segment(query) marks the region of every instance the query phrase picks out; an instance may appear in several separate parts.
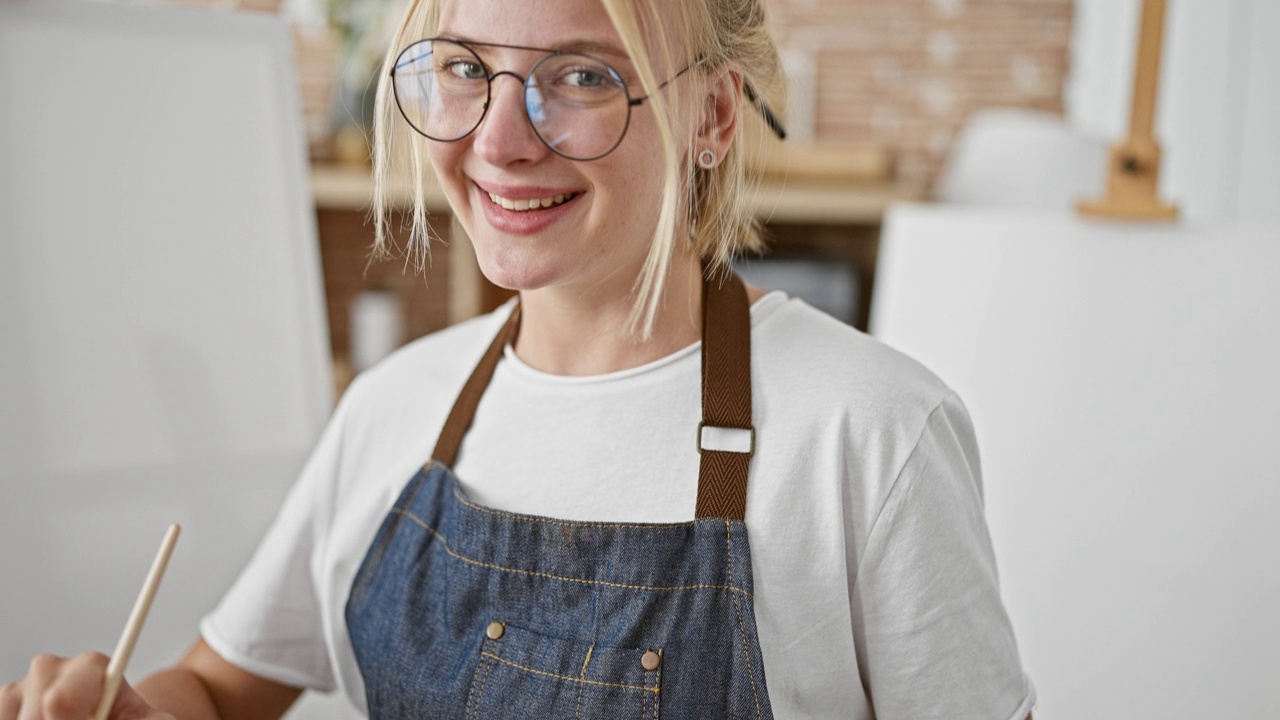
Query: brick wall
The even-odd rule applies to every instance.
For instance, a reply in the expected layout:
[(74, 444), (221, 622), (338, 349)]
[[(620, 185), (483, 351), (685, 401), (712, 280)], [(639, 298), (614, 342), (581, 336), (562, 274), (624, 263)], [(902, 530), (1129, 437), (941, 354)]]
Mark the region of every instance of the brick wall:
[[(417, 274), (400, 259), (370, 262), (372, 228), (363, 212), (337, 211), (319, 211), (317, 218), (320, 231), (321, 252), (332, 350), (335, 357), (343, 358), (348, 354), (351, 340), (350, 321), (351, 303), (359, 292), (366, 289), (393, 291), (400, 305), (403, 337), (408, 340), (447, 326), (449, 287), (448, 261), (449, 247), (444, 241), (432, 246), (432, 263), (425, 273)], [(438, 222), (433, 226), (439, 236), (447, 240), (449, 229), (447, 222)], [(403, 233), (394, 232), (398, 242), (403, 244)], [(392, 223), (393, 229), (401, 227), (398, 219)]]
[(974, 110), (989, 107), (1025, 107), (1062, 114), (1063, 90), (1069, 64), (1073, 0), (766, 0), (766, 9), (781, 48), (812, 52), (816, 71), (815, 137), (883, 142), (899, 152), (899, 174), (910, 179), (932, 181), (957, 131)]

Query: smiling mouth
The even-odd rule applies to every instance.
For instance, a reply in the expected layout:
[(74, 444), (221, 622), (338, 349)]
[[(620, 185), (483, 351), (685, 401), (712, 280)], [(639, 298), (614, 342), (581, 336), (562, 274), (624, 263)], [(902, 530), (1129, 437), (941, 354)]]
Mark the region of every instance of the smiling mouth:
[(577, 197), (580, 193), (566, 193), (544, 198), (525, 199), (515, 200), (505, 198), (489, 191), (487, 194), (492, 203), (507, 210), (517, 212), (527, 212), (545, 209), (561, 205)]

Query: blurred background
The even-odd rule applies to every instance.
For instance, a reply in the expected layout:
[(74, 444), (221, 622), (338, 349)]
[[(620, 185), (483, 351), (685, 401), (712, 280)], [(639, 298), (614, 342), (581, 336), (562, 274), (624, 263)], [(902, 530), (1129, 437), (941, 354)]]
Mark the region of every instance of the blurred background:
[[(1280, 466), (1268, 451), (1280, 434), (1280, 380), (1271, 368), (1280, 346), (1280, 45), (1280, 3), (1275, 0), (1170, 0), (1154, 128), (1164, 150), (1157, 193), (1179, 210), (1176, 222), (1140, 223), (1080, 218), (1075, 203), (1106, 193), (1109, 148), (1128, 136), (1141, 0), (765, 0), (787, 71), (786, 144), (768, 140), (753, 167), (771, 251), (738, 264), (748, 281), (786, 291), (920, 358), (967, 399), (983, 446), (988, 512), (1010, 612), (1041, 701), (1036, 718), (1277, 718), (1280, 678)], [(507, 294), (483, 280), (441, 194), (427, 189), (439, 242), (423, 275), (402, 260), (370, 261), (368, 133), (376, 72), (404, 0), (176, 0), (169, 2), (10, 0), (0, 6), (0, 398), (0, 679), (20, 676), (35, 651), (109, 650), (165, 525), (177, 519), (189, 527), (134, 664), (135, 674), (173, 659), (252, 550), (350, 378), (405, 342), (499, 305)], [(296, 718), (351, 717), (342, 700), (307, 698)]]
[[(740, 268), (751, 280), (790, 291), (864, 330), (871, 316), (880, 226), (889, 204), (909, 200), (1061, 207), (1102, 191), (1106, 145), (1121, 138), (1127, 126), (1140, 4), (1134, 0), (770, 0), (765, 3), (784, 61), (790, 89), (774, 103), (785, 108), (791, 140), (781, 145), (768, 139), (756, 169), (764, 184), (757, 203), (774, 241), (769, 258)], [(292, 29), (299, 96), (308, 145), (332, 348), (339, 385), (393, 346), (500, 304), (507, 296), (474, 273), (465, 246), (448, 244), (451, 229), (443, 197), (432, 198), (440, 237), (425, 277), (403, 272), (402, 261), (368, 264), (368, 134), (377, 69), (404, 3), (390, 0), (172, 0), (172, 4), (219, 11), (279, 14)], [(1167, 161), (1161, 187), (1190, 220), (1224, 219), (1274, 211), (1275, 172), (1245, 147), (1275, 150), (1275, 134), (1266, 121), (1275, 113), (1263, 37), (1275, 25), (1273, 0), (1174, 1), (1169, 14), (1158, 132), (1178, 150)]]
[[(758, 203), (776, 241), (769, 262), (749, 262), (744, 270), (752, 280), (797, 292), (834, 315), (865, 329), (868, 323), (879, 227), (885, 209), (893, 200), (929, 198), (966, 120), (984, 108), (1016, 108), (1057, 120), (1064, 117), (1072, 78), (1072, 40), (1094, 44), (1083, 54), (1108, 53), (1106, 61), (1075, 76), (1081, 112), (1101, 120), (1112, 106), (1128, 88), (1100, 76), (1118, 73), (1130, 62), (1132, 31), (1113, 38), (1082, 34), (1073, 0), (1027, 2), (770, 0), (767, 5), (791, 84), (788, 97), (774, 99), (786, 112), (791, 141), (781, 147), (769, 140), (758, 170), (766, 183)], [(498, 304), (507, 296), (477, 277), (453, 267), (471, 261), (452, 257), (458, 245), (437, 244), (425, 279), (404, 273), (402, 261), (366, 264), (371, 231), (366, 223), (369, 195), (366, 135), (372, 111), (376, 73), (404, 3), (384, 0), (176, 0), (179, 4), (225, 10), (282, 14), (292, 26), (302, 108), (309, 145), (332, 347), (340, 383), (387, 348)], [(1116, 17), (1102, 21), (1133, 24), (1132, 8), (1118, 12), (1098, 1), (1097, 10)], [(434, 223), (446, 242), (452, 230), (443, 216)], [(442, 198), (435, 198), (434, 211), (448, 214)]]

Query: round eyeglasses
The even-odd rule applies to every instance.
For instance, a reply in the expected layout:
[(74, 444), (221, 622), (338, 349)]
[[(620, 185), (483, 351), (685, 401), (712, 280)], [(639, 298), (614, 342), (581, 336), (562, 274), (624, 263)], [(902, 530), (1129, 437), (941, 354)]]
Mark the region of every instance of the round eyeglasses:
[[(643, 104), (649, 97), (632, 98), (621, 75), (602, 60), (586, 54), (498, 44), (464, 42), (442, 38), (432, 38), (413, 43), (400, 53), (390, 71), (397, 108), (412, 128), (429, 139), (451, 143), (467, 137), (481, 124), (491, 104), (493, 80), (507, 74), (522, 82), (525, 115), (538, 138), (555, 153), (571, 160), (588, 161), (605, 157), (620, 144), (629, 126), (631, 109)], [(472, 46), (536, 51), (549, 53), (535, 64), (525, 77), (509, 71), (491, 73)], [(748, 95), (780, 136), (785, 136), (769, 109), (759, 102), (748, 87)], [(664, 87), (703, 62), (699, 59), (659, 86)]]

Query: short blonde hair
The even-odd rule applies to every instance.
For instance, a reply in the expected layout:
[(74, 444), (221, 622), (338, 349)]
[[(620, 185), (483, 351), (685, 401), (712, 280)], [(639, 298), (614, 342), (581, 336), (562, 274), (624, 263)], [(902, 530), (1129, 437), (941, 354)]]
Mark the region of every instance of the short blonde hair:
[[(678, 68), (700, 58), (699, 70), (708, 75), (728, 69), (740, 74), (745, 85), (763, 96), (775, 96), (782, 80), (777, 50), (766, 26), (762, 0), (601, 0), (637, 69), (645, 94), (649, 96), (661, 135), (665, 171), (661, 206), (648, 256), (636, 283), (630, 329), (643, 338), (649, 336), (664, 289), (675, 243), (687, 239), (697, 256), (712, 268), (722, 267), (738, 254), (762, 251), (765, 242), (750, 199), (755, 189), (746, 169), (747, 141), (740, 131), (717, 166), (709, 170), (696, 169), (692, 157), (681, 157), (675, 111), (694, 94), (681, 82), (664, 87), (655, 70), (660, 58), (662, 67)], [(435, 34), (439, 17), (439, 0), (411, 0), (387, 53), (377, 90), (373, 137), (375, 254), (387, 254), (391, 244), (388, 225), (393, 180), (406, 173), (412, 192), (407, 261), (420, 267), (429, 260), (432, 233), (425, 205), (425, 186), (431, 174), (425, 139), (400, 119), (392, 91), (389, 69), (404, 46)]]

